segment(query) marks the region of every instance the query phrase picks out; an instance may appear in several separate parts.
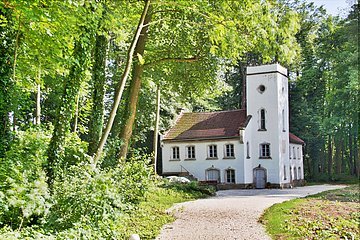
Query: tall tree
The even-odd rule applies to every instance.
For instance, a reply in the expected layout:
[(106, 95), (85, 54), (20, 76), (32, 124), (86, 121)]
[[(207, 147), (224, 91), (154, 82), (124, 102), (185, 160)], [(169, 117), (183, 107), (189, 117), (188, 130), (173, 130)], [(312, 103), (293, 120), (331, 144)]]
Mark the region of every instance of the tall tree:
[(13, 84), (12, 74), (14, 54), (14, 49), (15, 35), (12, 18), (12, 9), (4, 5), (4, 3), (0, 3), (0, 158), (3, 157), (6, 150), (10, 141), (10, 127), (9, 114), (11, 111), (11, 103), (13, 87), (14, 83)]

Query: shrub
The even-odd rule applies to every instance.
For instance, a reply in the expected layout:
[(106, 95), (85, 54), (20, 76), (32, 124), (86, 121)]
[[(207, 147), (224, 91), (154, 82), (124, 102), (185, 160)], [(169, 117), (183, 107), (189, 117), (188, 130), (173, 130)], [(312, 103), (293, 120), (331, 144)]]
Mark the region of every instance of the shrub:
[(204, 185), (200, 185), (197, 181), (193, 181), (189, 183), (185, 183), (169, 182), (170, 181), (164, 179), (164, 183), (163, 187), (180, 191), (197, 195), (199, 195), (199, 197), (203, 197), (210, 196), (215, 194), (216, 190), (214, 186)]
[(97, 232), (102, 228), (103, 237), (108, 238), (107, 234), (114, 235), (113, 231), (108, 230), (114, 220), (118, 220), (125, 216), (143, 197), (151, 182), (151, 170), (147, 165), (147, 158), (143, 159), (133, 159), (117, 167), (104, 169), (95, 168), (90, 164), (81, 164), (76, 166), (72, 166), (61, 181), (55, 182), (54, 187), (54, 204), (51, 208), (46, 220), (47, 227), (56, 231), (61, 231), (65, 230), (70, 233), (77, 234), (70, 229), (76, 226), (76, 229), (83, 231), (91, 238), (93, 231)]
[(36, 128), (18, 132), (16, 137), (8, 152), (6, 152), (4, 159), (0, 159), (0, 226), (9, 225), (15, 228), (20, 228), (32, 222), (36, 222), (49, 208), (49, 202), (48, 204), (49, 195), (47, 187), (45, 174), (42, 167), (46, 160), (46, 150), (50, 137), (49, 132)]

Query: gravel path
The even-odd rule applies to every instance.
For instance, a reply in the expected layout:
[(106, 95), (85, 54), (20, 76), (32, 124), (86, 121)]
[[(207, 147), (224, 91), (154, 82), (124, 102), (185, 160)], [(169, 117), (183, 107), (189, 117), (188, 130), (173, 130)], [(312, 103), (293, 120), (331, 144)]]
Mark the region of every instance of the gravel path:
[(193, 240), (202, 239), (206, 240), (255, 239), (271, 239), (267, 235), (263, 226), (257, 221), (265, 209), (274, 204), (295, 198), (303, 197), (323, 191), (345, 187), (340, 185), (319, 185), (315, 186), (309, 186), (290, 189), (272, 189), (250, 190), (234, 190), (218, 191), (215, 197), (177, 204), (172, 210), (176, 218), (176, 221), (163, 227), (161, 234), (155, 239), (160, 240)]

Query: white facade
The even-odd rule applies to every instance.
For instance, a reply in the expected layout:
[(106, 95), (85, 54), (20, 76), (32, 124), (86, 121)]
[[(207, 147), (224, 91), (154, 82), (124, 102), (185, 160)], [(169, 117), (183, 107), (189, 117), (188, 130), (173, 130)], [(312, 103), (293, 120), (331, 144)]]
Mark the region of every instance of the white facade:
[[(303, 156), (301, 143), (290, 143), (289, 136), (289, 121), (288, 88), (287, 70), (278, 64), (247, 67), (246, 90), (246, 105), (247, 115), (251, 117), (244, 130), (239, 127), (240, 136), (220, 139), (189, 139), (185, 140), (167, 139), (163, 141), (162, 155), (163, 159), (163, 174), (174, 174), (182, 172), (188, 172), (199, 180), (204, 181), (214, 180), (214, 176), (219, 173), (218, 183), (234, 183), (246, 186), (252, 184), (260, 188), (265, 187), (264, 183), (282, 186), (288, 186), (295, 180), (303, 180)], [(227, 145), (233, 145), (234, 151), (234, 157), (225, 157), (228, 149)], [(190, 160), (187, 155), (190, 146), (194, 147), (189, 151), (195, 150), (195, 158)], [(209, 146), (216, 146), (217, 154), (216, 158), (210, 158), (214, 148)], [(178, 150), (179, 156), (174, 159), (174, 150), (176, 156)]]

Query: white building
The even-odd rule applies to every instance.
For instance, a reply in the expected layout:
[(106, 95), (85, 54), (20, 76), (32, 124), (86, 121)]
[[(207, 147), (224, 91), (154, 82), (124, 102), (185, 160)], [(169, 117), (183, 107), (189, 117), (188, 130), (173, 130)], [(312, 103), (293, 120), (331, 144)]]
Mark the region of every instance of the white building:
[(254, 187), (258, 188), (273, 187), (288, 187), (302, 182), (304, 176), (303, 171), (303, 149), (304, 141), (289, 132), (288, 80), (287, 75), (287, 70), (278, 64), (247, 67), (246, 88), (246, 109), (215, 112), (187, 113), (181, 113), (173, 127), (162, 138), (162, 157), (163, 175), (191, 175), (201, 181), (217, 183), (223, 188), (243, 188)]

